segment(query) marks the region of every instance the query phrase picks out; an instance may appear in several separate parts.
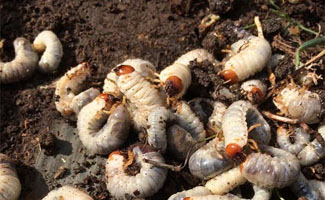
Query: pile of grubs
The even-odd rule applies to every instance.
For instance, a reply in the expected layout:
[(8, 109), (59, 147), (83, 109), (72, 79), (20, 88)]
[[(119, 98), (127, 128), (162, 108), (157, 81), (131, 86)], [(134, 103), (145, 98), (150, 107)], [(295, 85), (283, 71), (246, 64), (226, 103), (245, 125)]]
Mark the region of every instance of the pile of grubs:
[[(311, 199), (325, 199), (325, 183), (317, 180), (307, 180), (301, 171), (301, 167), (316, 163), (325, 156), (325, 133), (324, 116), (319, 95), (311, 90), (322, 77), (323, 69), (314, 70), (312, 66), (301, 65), (293, 77), (289, 77), (280, 83), (276, 83), (272, 69), (284, 57), (278, 54), (272, 55), (271, 44), (264, 38), (259, 17), (254, 18), (257, 29), (258, 37), (245, 32), (240, 40), (232, 44), (222, 62), (217, 61), (206, 49), (196, 49), (188, 52), (178, 58), (175, 62), (158, 73), (155, 66), (148, 61), (140, 59), (129, 59), (113, 68), (107, 75), (102, 92), (96, 88), (87, 88), (93, 67), (85, 62), (73, 68), (57, 81), (55, 93), (56, 107), (63, 117), (76, 122), (79, 137), (82, 143), (91, 154), (108, 155), (105, 172), (107, 189), (111, 195), (117, 199), (140, 198), (150, 197), (159, 191), (164, 184), (169, 170), (181, 170), (187, 165), (191, 174), (203, 180), (203, 185), (172, 195), (169, 199), (203, 200), (232, 199), (244, 199), (233, 189), (249, 181), (255, 193), (252, 199), (271, 199), (272, 189), (289, 187), (296, 196)], [(40, 33), (31, 45), (25, 38), (17, 38), (14, 43), (16, 57), (12, 62), (0, 63), (0, 84), (14, 83), (29, 78), (36, 68), (45, 73), (55, 71), (59, 65), (63, 52), (61, 42), (51, 30)], [(205, 98), (194, 98), (188, 102), (183, 99), (193, 81), (193, 69), (199, 65), (212, 67), (222, 83), (213, 94), (223, 102)], [(12, 162), (6, 155), (0, 153), (0, 199), (11, 200), (18, 199), (22, 187)], [(50, 192), (43, 200), (56, 199), (92, 199), (89, 195), (71, 186), (64, 186)], [(118, 150), (128, 139), (131, 128), (139, 133), (140, 141), (124, 150)], [(183, 166), (173, 166), (165, 163), (164, 155), (167, 151), (180, 161), (184, 162)], [(279, 113), (266, 112), (261, 105), (271, 98)], [(276, 141), (271, 141), (272, 135), (270, 126), (265, 117), (277, 124)], [(269, 74), (268, 82), (264, 79), (247, 79), (261, 72)], [(44, 52), (39, 62), (38, 54)], [(310, 124), (318, 130), (309, 128)], [(127, 170), (131, 167), (136, 170)]]

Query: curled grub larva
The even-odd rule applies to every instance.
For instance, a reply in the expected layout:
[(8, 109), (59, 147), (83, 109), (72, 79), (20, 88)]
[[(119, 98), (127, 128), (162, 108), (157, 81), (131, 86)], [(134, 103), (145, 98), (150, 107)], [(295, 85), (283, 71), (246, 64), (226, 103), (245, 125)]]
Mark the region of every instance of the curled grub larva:
[(304, 197), (308, 199), (309, 200), (316, 200), (320, 199), (319, 192), (313, 188), (313, 187), (310, 181), (307, 180), (302, 173), (300, 173), (298, 178), (290, 187), (290, 188), (297, 197)]
[(252, 133), (250, 135), (253, 139), (257, 140), (259, 143), (266, 144), (269, 142), (271, 136), (270, 129), (268, 124), (263, 117), (255, 107), (250, 103), (246, 101), (236, 101), (228, 107), (224, 115), (223, 119), (222, 128), (225, 139), (226, 153), (228, 157), (234, 157), (236, 154), (241, 152), (243, 148), (247, 143), (248, 135), (248, 126), (252, 126), (258, 124), (259, 126), (253, 129)]
[(61, 59), (63, 55), (63, 48), (61, 43), (57, 36), (51, 31), (46, 30), (38, 34), (33, 43), (33, 46), (36, 51), (43, 52), (43, 54), (39, 62), (39, 71), (44, 72), (42, 73), (47, 73), (55, 71), (58, 67), (61, 61)]
[(174, 194), (167, 199), (170, 200), (182, 200), (186, 197), (203, 196), (212, 194), (208, 188), (202, 186), (198, 186), (189, 190), (184, 191)]
[(203, 141), (206, 135), (206, 133), (204, 129), (204, 125), (191, 109), (187, 102), (183, 101), (178, 101), (174, 108), (177, 111), (175, 112), (176, 118), (176, 122), (182, 127), (189, 132), (196, 141)]
[(160, 168), (146, 162), (145, 163), (145, 159), (152, 160), (157, 162), (164, 163), (164, 160), (161, 154), (152, 150), (148, 145), (136, 145), (131, 147), (131, 151), (134, 159), (132, 163), (141, 167), (137, 174), (128, 174), (126, 170), (125, 164), (127, 161), (119, 150), (111, 153), (106, 163), (106, 180), (107, 188), (111, 195), (118, 199), (122, 199), (128, 197), (126, 196), (142, 198), (149, 197), (156, 193), (163, 185), (166, 179), (167, 175), (167, 169), (163, 168)]
[(227, 170), (233, 166), (233, 164), (231, 160), (225, 156), (225, 146), (223, 141), (219, 141), (218, 138), (216, 138), (205, 145), (192, 154), (189, 161), (189, 167), (191, 174), (202, 179), (209, 179), (217, 175), (222, 173)]
[(249, 80), (244, 82), (243, 82), (241, 86), (241, 91), (252, 104), (257, 104), (263, 101), (267, 93), (267, 88), (266, 84), (259, 80)]
[[(245, 198), (241, 198), (235, 195), (228, 193), (229, 194), (221, 195), (213, 195), (197, 196), (199, 195), (194, 196), (190, 196), (190, 195), (183, 199), (186, 200), (248, 200)], [(255, 193), (251, 200), (268, 200), (271, 198), (271, 194), (272, 194), (270, 190), (259, 187), (255, 185), (253, 187)]]
[(229, 81), (231, 83), (235, 83), (244, 80), (258, 72), (262, 70), (266, 65), (270, 59), (272, 55), (271, 47), (268, 41), (263, 38), (254, 36), (249, 37), (238, 41), (231, 46), (232, 51), (235, 53), (233, 56), (229, 57), (227, 61), (225, 61), (224, 68), (221, 72), (221, 75), (225, 81)]
[(299, 152), (297, 156), (301, 164), (301, 165), (305, 166), (306, 165), (310, 165), (317, 162), (318, 161), (322, 158), (325, 157), (325, 146), (318, 140), (325, 140), (325, 125), (323, 125), (318, 128), (319, 135), (317, 136), (321, 138), (317, 139), (319, 138), (316, 138), (311, 142), (304, 148)]
[(227, 193), (229, 192), (238, 186), (243, 184), (247, 181), (246, 180), (240, 171), (239, 166), (235, 168), (233, 168), (209, 180), (205, 185), (206, 189), (207, 188), (214, 194), (222, 195)]
[(307, 133), (301, 128), (295, 128), (293, 132), (294, 134), (294, 139), (295, 139), (294, 143), (291, 143), (290, 139), (289, 130), (282, 126), (279, 126), (277, 130), (277, 143), (279, 144), (280, 148), (285, 150), (295, 155), (299, 153), (309, 142), (310, 138), (310, 135)]
[(122, 65), (115, 68), (114, 67), (114, 71), (117, 76), (117, 85), (121, 91), (131, 103), (135, 105), (137, 109), (149, 110), (153, 108), (158, 106), (162, 106), (165, 104), (164, 99), (158, 90), (138, 72), (132, 66), (128, 65)]
[[(82, 92), (86, 85), (85, 83), (86, 79), (90, 76), (90, 67), (87, 63), (83, 63), (69, 70), (57, 83), (56, 87), (55, 94), (57, 98), (56, 102), (55, 102), (57, 110), (65, 117), (75, 119), (73, 115), (79, 112), (82, 107), (94, 99), (100, 92), (96, 89), (93, 88), (86, 90), (83, 95)], [(77, 96), (75, 95), (80, 94)]]
[(183, 96), (191, 83), (191, 72), (189, 67), (190, 61), (204, 62), (202, 61), (207, 60), (214, 64), (218, 62), (214, 58), (210, 53), (203, 49), (196, 49), (191, 51), (190, 51), (180, 57), (171, 65), (162, 70), (160, 74), (160, 79), (164, 86), (166, 92), (169, 97), (174, 97), (179, 98)]
[(174, 114), (169, 110), (162, 106), (161, 107), (157, 107), (151, 111), (151, 112), (148, 117), (148, 127), (147, 131), (148, 137), (148, 143), (153, 147), (158, 150), (162, 150), (162, 152), (165, 152), (167, 147), (166, 122), (174, 119)]
[(194, 113), (199, 117), (200, 121), (206, 124), (213, 111), (213, 105), (212, 107), (213, 102), (212, 100), (204, 98), (195, 98), (191, 100), (190, 99), (189, 104)]
[(184, 160), (189, 156), (197, 149), (200, 147), (197, 141), (193, 138), (191, 134), (189, 133), (184, 129), (178, 125), (176, 124), (175, 124), (168, 128), (167, 133), (167, 142), (168, 146), (167, 149), (174, 157), (180, 160)]
[[(118, 67), (122, 65), (128, 65), (134, 67), (135, 71), (136, 71), (146, 78), (146, 77), (151, 78), (155, 78), (153, 73), (155, 72), (155, 68), (153, 64), (148, 61), (136, 58), (137, 59), (128, 59), (126, 60), (122, 63), (116, 66)], [(121, 94), (117, 85), (116, 84), (117, 78), (118, 78), (113, 69), (110, 73), (108, 73), (104, 83), (103, 89), (103, 93), (113, 94), (113, 95), (117, 97), (121, 97)]]
[(66, 185), (59, 188), (48, 193), (49, 194), (42, 199), (43, 200), (67, 200), (71, 199), (78, 200), (94, 200), (88, 194), (75, 188), (76, 187)]
[(20, 194), (21, 190), (21, 185), (15, 169), (11, 160), (4, 154), (0, 153), (0, 199), (3, 200), (17, 200)]
[(36, 69), (38, 60), (38, 55), (33, 51), (30, 43), (27, 39), (23, 38), (17, 38), (13, 43), (15, 51), (15, 58), (10, 62), (5, 62), (5, 63), (0, 60), (0, 82), (1, 84), (5, 84), (17, 82), (24, 80), (30, 77)]
[(300, 165), (298, 159), (292, 154), (283, 150), (268, 146), (263, 146), (262, 150), (274, 156), (274, 157), (266, 154), (258, 153), (253, 153), (248, 156), (245, 162), (240, 165), (240, 170), (243, 176), (250, 182), (262, 187), (269, 188), (282, 188), (291, 185), (298, 178), (300, 171)]
[(320, 99), (318, 94), (309, 91), (303, 88), (300, 88), (293, 83), (289, 84), (283, 89), (280, 92), (276, 97), (274, 97), (273, 101), (275, 105), (283, 114), (292, 118), (297, 119), (301, 122), (305, 122), (306, 123), (311, 124), (319, 122), (319, 120), (321, 109), (321, 104)]
[(216, 101), (213, 104), (213, 111), (210, 117), (209, 117), (207, 125), (208, 129), (214, 133), (218, 133), (222, 131), (222, 125), (223, 117), (226, 111), (227, 107), (226, 105), (220, 102)]
[(107, 154), (115, 150), (123, 144), (128, 137), (130, 122), (129, 115), (127, 109), (122, 105), (115, 106), (114, 97), (106, 94), (101, 94), (95, 99), (84, 107), (83, 107), (78, 116), (77, 127), (79, 136), (82, 143), (90, 152), (98, 154)]

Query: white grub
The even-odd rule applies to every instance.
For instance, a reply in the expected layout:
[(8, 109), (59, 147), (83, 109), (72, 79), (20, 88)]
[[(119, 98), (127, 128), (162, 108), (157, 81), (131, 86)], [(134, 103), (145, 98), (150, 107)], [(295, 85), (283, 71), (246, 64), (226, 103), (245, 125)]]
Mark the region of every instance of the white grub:
[(61, 59), (63, 55), (63, 48), (61, 43), (57, 36), (52, 31), (46, 30), (38, 34), (33, 43), (34, 49), (37, 51), (44, 51), (42, 56), (39, 62), (39, 71), (43, 73), (47, 73), (55, 71), (58, 67), (61, 61)]
[(15, 52), (15, 57), (12, 61), (8, 62), (2, 62), (0, 59), (0, 84), (6, 84), (18, 82), (24, 80), (25, 80), (30, 77), (31, 77), (37, 66), (38, 59), (38, 55), (32, 49), (32, 47), (30, 43), (27, 39), (21, 37), (16, 39), (13, 43)]
[(318, 123), (320, 115), (321, 109), (321, 104), (319, 95), (315, 93), (309, 91), (303, 88), (299, 88), (296, 84), (290, 83), (284, 88), (274, 97), (273, 102), (278, 109), (285, 115), (291, 118), (297, 119), (301, 122), (311, 124)]
[(125, 142), (128, 137), (129, 131), (130, 121), (128, 112), (124, 105), (119, 105), (116, 107), (114, 107), (114, 100), (111, 99), (112, 97), (106, 94), (100, 95), (90, 103), (83, 107), (78, 116), (77, 127), (78, 132), (80, 139), (82, 143), (91, 153), (100, 154), (106, 155), (115, 150), (119, 147)]
[(217, 62), (213, 55), (207, 51), (203, 49), (196, 49), (188, 52), (180, 57), (171, 65), (162, 70), (160, 74), (160, 79), (164, 86), (166, 92), (168, 96), (172, 97), (181, 98), (186, 92), (191, 83), (191, 72), (189, 66), (192, 61), (202, 62), (206, 60), (210, 61), (211, 63), (216, 64)]
[(189, 132), (196, 141), (203, 141), (206, 135), (206, 131), (204, 129), (204, 125), (191, 109), (187, 102), (183, 101), (182, 101), (177, 102), (177, 103), (173, 109), (175, 109), (176, 121), (180, 126)]
[[(325, 146), (321, 145), (323, 144), (319, 142), (317, 138), (316, 137), (313, 141), (308, 144), (305, 148), (301, 150), (297, 156), (302, 166), (310, 165), (317, 162), (318, 161), (322, 158), (325, 157)], [(318, 137), (322, 137), (323, 141), (325, 138), (325, 125), (321, 125), (318, 129), (319, 135)]]
[(134, 161), (141, 167), (140, 171), (135, 175), (130, 175), (126, 173), (124, 165), (127, 161), (119, 150), (111, 153), (106, 163), (106, 180), (107, 188), (111, 195), (117, 199), (125, 199), (129, 197), (145, 198), (154, 195), (163, 185), (166, 179), (167, 175), (167, 169), (163, 168), (160, 168), (146, 162), (144, 159), (152, 160), (157, 162), (164, 163), (164, 160), (161, 154), (152, 150), (148, 145), (143, 145), (139, 144), (141, 145), (136, 145), (130, 148), (134, 157)]
[(167, 199), (170, 200), (182, 200), (186, 197), (190, 197), (201, 196), (208, 195), (212, 194), (208, 188), (202, 186), (198, 186), (188, 190), (187, 190), (180, 192), (174, 194)]
[(241, 87), (241, 91), (249, 101), (253, 104), (257, 104), (261, 103), (264, 99), (267, 93), (267, 88), (266, 84), (259, 80), (253, 79), (255, 80), (249, 80), (242, 83)]
[(298, 178), (300, 171), (300, 165), (298, 159), (292, 154), (283, 150), (268, 146), (263, 146), (261, 149), (265, 152), (269, 153), (273, 156), (261, 153), (253, 153), (249, 155), (244, 163), (242, 163), (240, 167), (242, 175), (250, 182), (258, 186), (263, 187), (270, 189), (275, 188), (283, 188), (292, 184)]
[(247, 143), (248, 137), (248, 127), (255, 125), (259, 125), (258, 127), (254, 128), (250, 134), (250, 136), (259, 143), (266, 144), (270, 141), (271, 135), (270, 131), (270, 127), (263, 117), (259, 112), (252, 104), (247, 101), (240, 100), (233, 103), (229, 106), (224, 115), (223, 119), (222, 128), (225, 139), (226, 153), (228, 157), (232, 157), (241, 152), (243, 148)]
[[(248, 199), (238, 197), (238, 196), (228, 193), (229, 194), (221, 195), (216, 195), (194, 196), (186, 196), (188, 197), (183, 199), (185, 200), (246, 200)], [(271, 198), (271, 194), (272, 194), (270, 190), (256, 186), (255, 184), (253, 187), (255, 193), (252, 199), (250, 200), (268, 200)]]
[(114, 71), (118, 77), (116, 83), (121, 92), (125, 95), (126, 99), (130, 101), (130, 103), (134, 104), (137, 109), (150, 110), (158, 106), (164, 106), (165, 102), (163, 97), (157, 89), (147, 80), (138, 72), (132, 66), (126, 65), (121, 65), (114, 69)]
[(42, 199), (43, 200), (82, 200), (94, 200), (88, 194), (72, 186), (66, 185), (59, 188), (48, 193), (49, 194)]
[(262, 70), (266, 65), (269, 61), (272, 55), (271, 47), (268, 41), (263, 38), (254, 36), (250, 36), (248, 38), (240, 40), (235, 43), (231, 45), (231, 49), (234, 53), (234, 55), (227, 58), (225, 62), (223, 71), (221, 72), (221, 76), (227, 81), (231, 83), (235, 83), (244, 80)]
[[(98, 90), (93, 88), (90, 90), (86, 90), (84, 95), (81, 95), (82, 92), (86, 86), (85, 82), (90, 75), (91, 70), (89, 64), (85, 62), (71, 69), (62, 77), (60, 79), (57, 83), (55, 92), (56, 100), (55, 102), (57, 110), (61, 113), (63, 117), (74, 119), (77, 118), (74, 116), (75, 112), (79, 112), (82, 107), (91, 101), (96, 97), (99, 92)], [(80, 96), (76, 96), (79, 94)]]
[(21, 190), (21, 185), (15, 169), (11, 160), (4, 154), (0, 153), (0, 199), (3, 200), (17, 200), (20, 194)]
[(189, 133), (184, 129), (178, 125), (176, 124), (175, 124), (168, 128), (167, 133), (167, 149), (170, 153), (170, 155), (171, 155), (177, 159), (183, 161), (189, 156), (196, 150), (200, 147), (200, 144), (194, 139), (190, 133)]
[[(136, 58), (134, 59), (128, 59), (126, 60), (122, 63), (117, 65), (117, 67), (121, 66), (122, 65), (127, 65), (131, 66), (139, 73), (144, 77), (153, 78), (151, 79), (155, 78), (154, 74), (155, 70), (156, 70), (154, 65), (148, 61), (142, 59)], [(112, 71), (108, 73), (104, 82), (103, 90), (103, 94), (104, 93), (112, 94), (117, 97), (121, 97), (122, 95), (119, 90), (118, 86), (116, 85), (117, 77), (116, 73), (112, 70)]]
[(280, 148), (289, 152), (295, 155), (297, 154), (309, 143), (310, 137), (309, 133), (305, 132), (302, 128), (293, 128), (294, 143), (293, 141), (293, 144), (290, 140), (290, 135), (289, 129), (288, 129), (283, 126), (279, 126), (276, 133), (277, 135), (277, 143), (279, 144)]
[(297, 197), (304, 197), (308, 199), (309, 200), (319, 200), (320, 198), (319, 192), (313, 187), (315, 187), (313, 183), (312, 182), (307, 180), (302, 173), (300, 173), (298, 178), (290, 187), (290, 188)]
[(218, 133), (222, 131), (222, 125), (223, 117), (226, 111), (227, 107), (226, 105), (220, 102), (216, 101), (214, 102), (213, 103), (213, 111), (211, 115), (208, 120), (207, 126), (209, 130), (213, 131), (214, 133)]
[(167, 146), (167, 139), (166, 130), (167, 122), (173, 120), (175, 117), (173, 113), (165, 107), (161, 106), (162, 107), (157, 107), (152, 110), (148, 117), (148, 126), (147, 130), (148, 138), (148, 144), (155, 148), (156, 150), (160, 150), (165, 153)]
[(309, 180), (310, 185), (312, 188), (313, 189), (314, 189), (319, 192), (321, 199), (325, 199), (325, 182), (320, 181), (316, 180)]
[(212, 140), (208, 143), (199, 149), (194, 153), (192, 155), (189, 160), (189, 167), (191, 174), (202, 179), (209, 179), (226, 171), (232, 167), (233, 165), (232, 161), (225, 155), (225, 148), (224, 141), (219, 141), (217, 137), (216, 138)]
[(194, 98), (188, 102), (190, 106), (190, 107), (197, 116), (199, 117), (200, 121), (206, 124), (213, 111), (213, 100), (205, 98)]
[(223, 173), (209, 180), (205, 185), (205, 187), (209, 189), (213, 194), (221, 195), (225, 194), (229, 192), (238, 186), (243, 184), (247, 181), (246, 180), (240, 171), (239, 165), (238, 167), (230, 169), (230, 170)]

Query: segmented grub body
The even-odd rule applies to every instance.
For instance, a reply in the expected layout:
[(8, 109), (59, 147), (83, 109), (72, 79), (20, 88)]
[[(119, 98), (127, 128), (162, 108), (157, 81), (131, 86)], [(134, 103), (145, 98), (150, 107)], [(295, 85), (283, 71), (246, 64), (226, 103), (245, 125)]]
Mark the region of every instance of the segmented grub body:
[(11, 160), (4, 154), (0, 153), (0, 199), (3, 200), (17, 200), (20, 194), (21, 190), (21, 184), (16, 171)]
[(106, 180), (107, 188), (111, 195), (118, 199), (124, 199), (127, 197), (133, 197), (144, 198), (149, 197), (156, 193), (163, 185), (166, 179), (167, 175), (167, 169), (157, 167), (144, 161), (144, 159), (152, 160), (158, 162), (164, 163), (164, 160), (161, 154), (152, 150), (149, 146), (143, 145), (138, 145), (131, 147), (134, 157), (134, 162), (140, 167), (140, 171), (135, 175), (131, 175), (127, 174), (123, 167), (126, 161), (126, 160), (119, 150), (111, 153), (106, 163)]
[(213, 104), (213, 111), (211, 115), (208, 120), (207, 127), (215, 133), (220, 133), (218, 132), (222, 131), (222, 124), (224, 115), (226, 111), (227, 107), (226, 105), (220, 102), (216, 101)]
[(271, 47), (268, 41), (261, 37), (249, 36), (248, 38), (240, 40), (235, 43), (231, 45), (231, 49), (235, 54), (227, 58), (225, 62), (223, 71), (221, 73), (222, 77), (227, 81), (230, 81), (230, 83), (235, 83), (244, 80), (258, 72), (262, 70), (266, 65), (269, 61), (272, 55)]
[(38, 59), (38, 55), (34, 52), (30, 43), (27, 39), (21, 37), (16, 39), (13, 43), (15, 51), (15, 57), (12, 61), (8, 62), (2, 62), (0, 59), (0, 83), (2, 84), (6, 84), (18, 82), (24, 80), (25, 80), (30, 77), (31, 77), (37, 66)]
[(93, 200), (87, 193), (83, 192), (72, 186), (66, 185), (67, 186), (63, 186), (55, 190), (53, 190), (46, 196), (41, 200), (73, 200)]
[(297, 197), (304, 197), (308, 199), (309, 200), (316, 200), (320, 199), (320, 196), (318, 191), (313, 188), (310, 182), (310, 181), (307, 180), (302, 173), (300, 173), (298, 178), (290, 187), (290, 188)]
[(300, 88), (294, 84), (289, 84), (284, 88), (282, 89), (278, 95), (274, 97), (273, 101), (275, 105), (281, 112), (287, 116), (309, 124), (313, 124), (319, 122), (319, 117), (321, 110), (321, 104), (319, 95), (302, 88)]
[[(129, 115), (127, 110), (124, 105), (119, 105), (115, 108), (112, 108), (115, 102), (113, 102), (107, 94), (100, 95), (90, 103), (83, 108), (78, 116), (77, 126), (78, 132), (80, 139), (83, 144), (90, 152), (98, 154), (108, 154), (115, 150), (123, 144), (126, 140), (128, 138), (130, 123)], [(109, 115), (108, 112), (112, 112)]]
[(44, 51), (39, 62), (39, 70), (44, 73), (47, 73), (55, 71), (58, 67), (61, 61), (61, 59), (63, 55), (63, 48), (61, 43), (57, 36), (52, 31), (46, 30), (38, 34), (33, 43), (35, 50), (40, 51)]

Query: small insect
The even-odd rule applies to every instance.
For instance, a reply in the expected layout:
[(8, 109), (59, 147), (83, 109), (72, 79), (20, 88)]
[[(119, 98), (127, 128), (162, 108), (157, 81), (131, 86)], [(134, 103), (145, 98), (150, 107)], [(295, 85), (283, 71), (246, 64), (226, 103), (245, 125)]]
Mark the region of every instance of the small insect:
[(258, 31), (258, 37), (254, 36), (249, 36), (248, 38), (240, 40), (235, 43), (231, 45), (231, 51), (234, 52), (234, 55), (227, 58), (224, 65), (224, 69), (220, 73), (224, 80), (232, 84), (246, 79), (251, 76), (260, 71), (264, 68), (269, 61), (272, 55), (271, 47), (268, 41), (264, 39), (261, 25), (258, 17), (255, 17), (255, 23), (257, 27)]
[[(154, 79), (155, 77), (154, 73), (156, 69), (155, 68), (153, 64), (148, 61), (137, 58), (135, 59), (128, 59), (126, 60), (122, 63), (116, 66), (118, 67), (122, 65), (128, 65), (134, 67), (135, 71), (136, 71), (142, 75), (143, 77), (148, 78)], [(118, 97), (122, 97), (122, 95), (116, 83), (118, 77), (117, 76), (113, 69), (112, 71), (108, 73), (104, 83), (103, 89), (103, 93), (113, 94), (114, 96)]]
[(304, 166), (313, 164), (320, 160), (321, 158), (325, 157), (325, 148), (324, 143), (319, 141), (320, 140), (325, 140), (325, 125), (321, 125), (318, 129), (319, 135), (317, 135), (321, 138), (316, 138), (311, 142), (304, 148), (299, 152), (297, 156), (300, 162), (300, 164)]
[(189, 66), (191, 61), (203, 62), (203, 61), (207, 60), (214, 64), (217, 63), (216, 59), (210, 53), (203, 49), (197, 49), (190, 51), (180, 57), (171, 65), (162, 70), (159, 76), (160, 80), (162, 83), (166, 92), (169, 97), (174, 97), (179, 98), (183, 96), (186, 92), (191, 83), (191, 72)]
[(318, 123), (320, 115), (321, 109), (321, 104), (319, 95), (315, 93), (309, 91), (304, 88), (300, 88), (293, 83), (291, 83), (281, 90), (278, 95), (274, 97), (273, 102), (277, 108), (281, 111), (281, 113), (287, 116), (292, 118), (297, 119), (301, 122), (311, 124)]
[(212, 194), (208, 188), (202, 186), (198, 186), (188, 190), (187, 190), (180, 192), (174, 194), (167, 199), (170, 200), (182, 200), (186, 197), (192, 196), (190, 197), (199, 196), (203, 196)]
[(298, 178), (290, 187), (290, 188), (297, 197), (304, 197), (308, 199), (309, 200), (316, 200), (320, 199), (320, 196), (318, 191), (314, 189), (310, 181), (308, 181), (302, 173), (300, 173)]
[(247, 181), (242, 174), (239, 167), (240, 166), (233, 168), (213, 178), (206, 182), (205, 187), (209, 189), (213, 194), (221, 195), (225, 194), (229, 192), (238, 186), (243, 184)]
[(166, 122), (169, 121), (173, 120), (175, 117), (173, 113), (169, 110), (162, 106), (163, 107), (157, 107), (151, 111), (151, 112), (148, 117), (148, 126), (147, 130), (148, 138), (148, 143), (153, 147), (158, 150), (162, 150), (162, 152), (165, 152), (167, 147)]
[(12, 61), (8, 62), (2, 62), (0, 59), (0, 84), (6, 84), (18, 82), (24, 80), (25, 80), (30, 77), (31, 77), (37, 66), (38, 59), (38, 55), (34, 52), (30, 43), (27, 39), (21, 37), (16, 39), (13, 43), (15, 51), (15, 57)]
[(117, 77), (116, 83), (120, 90), (132, 104), (134, 104), (136, 108), (146, 110), (150, 110), (158, 106), (164, 106), (165, 104), (164, 99), (158, 90), (138, 72), (137, 72), (133, 66), (127, 65), (121, 65), (113, 69)]
[(189, 167), (191, 174), (202, 179), (209, 179), (213, 177), (226, 171), (233, 166), (232, 162), (229, 158), (225, 156), (225, 148), (224, 141), (219, 141), (217, 137), (213, 140), (212, 140), (208, 143), (199, 149), (194, 153), (192, 155), (189, 160)]
[(117, 105), (115, 101), (115, 97), (105, 94), (101, 94), (95, 99), (84, 107), (83, 107), (78, 116), (77, 127), (78, 133), (81, 141), (84, 146), (92, 153), (105, 155), (115, 150), (119, 147), (125, 142), (128, 137), (129, 131), (130, 121), (128, 112), (124, 105)]
[[(183, 199), (186, 200), (247, 200), (246, 198), (242, 198), (232, 194), (228, 193), (229, 194), (221, 195), (214, 195), (196, 196), (189, 196)], [(268, 200), (270, 199), (272, 194), (270, 190), (259, 187), (255, 185), (253, 187), (255, 193), (253, 197), (252, 196), (252, 200)]]
[(119, 199), (126, 198), (126, 196), (132, 197), (143, 198), (149, 197), (156, 193), (163, 185), (166, 179), (167, 175), (167, 169), (154, 166), (154, 165), (145, 162), (145, 159), (154, 161), (164, 163), (164, 159), (160, 153), (154, 151), (151, 147), (147, 145), (139, 144), (131, 147), (129, 153), (134, 160), (131, 165), (134, 164), (140, 167), (138, 173), (134, 174), (128, 174), (126, 170), (127, 166), (125, 165), (128, 161), (126, 159), (123, 155), (121, 151), (116, 151), (111, 153), (106, 163), (106, 182), (108, 190), (112, 196)]
[(295, 155), (299, 153), (309, 142), (310, 138), (310, 135), (307, 133), (301, 128), (294, 128), (294, 132), (293, 130), (294, 136), (294, 142), (293, 144), (290, 140), (289, 130), (284, 127), (285, 126), (279, 126), (277, 130), (277, 143), (279, 144), (280, 148), (289, 152)]
[(42, 199), (43, 200), (67, 200), (71, 199), (82, 200), (94, 200), (88, 194), (72, 186), (66, 185), (59, 188), (48, 193), (49, 194)]
[(283, 188), (292, 184), (298, 178), (300, 171), (300, 165), (298, 159), (292, 154), (283, 150), (279, 149), (269, 146), (265, 146), (261, 147), (264, 152), (269, 153), (275, 157), (269, 155), (261, 153), (253, 153), (248, 156), (245, 162), (240, 165), (240, 170), (243, 176), (250, 182), (258, 186), (270, 189), (275, 188)]
[(208, 129), (209, 130), (216, 134), (222, 131), (222, 123), (224, 115), (226, 111), (227, 107), (226, 105), (220, 102), (216, 101), (213, 104), (213, 111), (210, 117), (209, 117), (207, 125)]
[(241, 87), (241, 91), (249, 101), (253, 104), (257, 104), (261, 103), (264, 99), (267, 93), (267, 88), (266, 84), (259, 80), (255, 80), (255, 79), (253, 80), (249, 80), (242, 83)]
[(183, 128), (191, 134), (193, 138), (197, 141), (203, 141), (206, 135), (206, 131), (204, 129), (204, 125), (191, 109), (188, 103), (184, 101), (180, 101), (178, 102), (177, 102), (173, 109), (177, 111), (175, 112), (176, 118), (176, 122)]
[(248, 126), (254, 126), (258, 125), (258, 127), (254, 128), (250, 136), (255, 140), (256, 140), (260, 143), (266, 144), (270, 141), (271, 135), (270, 131), (270, 127), (266, 121), (256, 108), (252, 104), (247, 101), (240, 100), (233, 103), (229, 106), (224, 115), (223, 120), (222, 126), (223, 134), (225, 138), (226, 152), (227, 156), (231, 158), (235, 156), (238, 153), (242, 152), (243, 147), (247, 144), (248, 136)]
[(168, 128), (167, 133), (167, 150), (171, 153), (169, 154), (176, 158), (176, 159), (181, 160), (183, 161), (200, 147), (200, 146), (197, 141), (193, 138), (191, 134), (177, 124), (175, 124)]
[(72, 115), (79, 112), (82, 107), (94, 99), (100, 92), (96, 89), (93, 88), (85, 91), (83, 95), (82, 92), (86, 85), (85, 83), (90, 74), (91, 69), (89, 64), (85, 62), (71, 69), (62, 77), (60, 79), (57, 83), (55, 93), (59, 100), (55, 102), (57, 110), (61, 113), (64, 117), (76, 120), (76, 116)]
[(11, 160), (4, 154), (0, 153), (0, 199), (3, 200), (17, 200), (20, 194), (21, 190), (21, 184), (16, 171)]
[(39, 71), (43, 73), (47, 73), (55, 71), (58, 67), (61, 61), (61, 59), (63, 55), (63, 48), (61, 43), (57, 36), (52, 31), (46, 30), (38, 34), (33, 43), (34, 50), (38, 52), (43, 52), (43, 54), (39, 62)]

